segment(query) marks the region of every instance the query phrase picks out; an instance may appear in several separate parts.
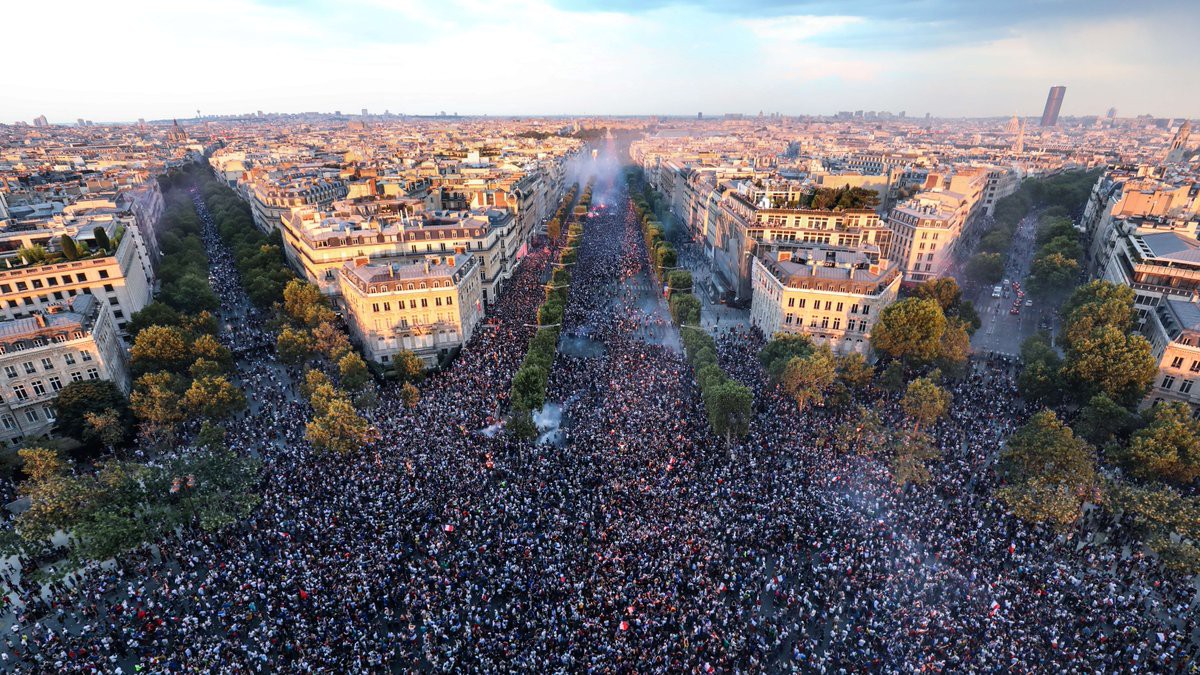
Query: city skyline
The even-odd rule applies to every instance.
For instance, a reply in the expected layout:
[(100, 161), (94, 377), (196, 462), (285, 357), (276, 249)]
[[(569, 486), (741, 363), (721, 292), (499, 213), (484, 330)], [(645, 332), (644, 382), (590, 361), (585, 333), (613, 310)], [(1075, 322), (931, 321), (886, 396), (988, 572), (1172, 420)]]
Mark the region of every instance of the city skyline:
[[(105, 41), (100, 61), (111, 63), (120, 75), (76, 78), (64, 89), (57, 78), (22, 81), (0, 105), (0, 121), (30, 120), (44, 113), (54, 124), (84, 119), (113, 122), (247, 112), (356, 111), (432, 114), (442, 111), (464, 115), (717, 115), (727, 112), (820, 115), (847, 109), (904, 110), (911, 116), (963, 117), (1038, 116), (1048, 85), (1061, 84), (1070, 89), (1061, 116), (1102, 115), (1112, 105), (1124, 116), (1194, 117), (1200, 109), (1200, 92), (1178, 85), (1190, 76), (1187, 37), (1200, 22), (1200, 11), (1183, 3), (1010, 3), (1001, 8), (962, 7), (940, 1), (894, 8), (887, 4), (758, 1), (733, 7), (712, 1), (595, 2), (568, 0), (422, 2), (378, 0), (328, 1), (222, 0), (202, 6), (172, 6), (135, 0), (113, 7), (71, 2), (55, 16), (56, 45), (88, 45), (107, 32), (119, 38)], [(43, 31), (13, 31), (9, 37), (15, 53), (34, 54), (44, 72), (81, 72), (79, 49), (46, 49)], [(45, 13), (29, 2), (8, 9), (14, 25), (43, 25)]]

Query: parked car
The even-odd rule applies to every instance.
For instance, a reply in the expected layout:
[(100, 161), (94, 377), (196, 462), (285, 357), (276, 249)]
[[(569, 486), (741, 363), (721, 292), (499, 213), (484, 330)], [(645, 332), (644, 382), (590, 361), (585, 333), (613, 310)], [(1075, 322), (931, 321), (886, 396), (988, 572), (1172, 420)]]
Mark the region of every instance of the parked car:
[(998, 285), (993, 287), (992, 296), (994, 298), (998, 298), (1002, 297), (1003, 293), (1003, 287)]

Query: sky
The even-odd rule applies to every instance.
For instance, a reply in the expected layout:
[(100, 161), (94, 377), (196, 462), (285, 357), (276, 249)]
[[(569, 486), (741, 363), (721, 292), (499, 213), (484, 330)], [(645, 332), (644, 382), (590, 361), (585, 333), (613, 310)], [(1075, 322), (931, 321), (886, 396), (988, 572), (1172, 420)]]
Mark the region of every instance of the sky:
[(1122, 116), (1200, 117), (1200, 75), (1193, 43), (1200, 30), (1200, 0), (869, 0), (130, 0), (4, 1), (5, 45), (11, 73), (0, 96), (0, 122), (27, 121), (43, 113), (53, 122), (122, 121), (250, 112), (361, 111), (414, 114), (565, 115), (774, 113), (801, 115), (863, 109), (952, 117), (1040, 115), (1050, 85), (1067, 86), (1062, 115), (1095, 115), (1115, 106)]

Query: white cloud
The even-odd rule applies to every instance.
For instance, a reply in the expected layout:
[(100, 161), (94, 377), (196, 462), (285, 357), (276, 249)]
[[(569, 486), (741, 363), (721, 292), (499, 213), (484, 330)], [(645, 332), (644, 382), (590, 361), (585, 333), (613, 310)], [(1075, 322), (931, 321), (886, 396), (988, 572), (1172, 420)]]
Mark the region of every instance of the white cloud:
[(770, 18), (737, 20), (737, 23), (746, 28), (763, 40), (803, 41), (814, 37), (837, 32), (847, 27), (862, 24), (865, 19), (855, 16), (820, 16), (796, 15)]

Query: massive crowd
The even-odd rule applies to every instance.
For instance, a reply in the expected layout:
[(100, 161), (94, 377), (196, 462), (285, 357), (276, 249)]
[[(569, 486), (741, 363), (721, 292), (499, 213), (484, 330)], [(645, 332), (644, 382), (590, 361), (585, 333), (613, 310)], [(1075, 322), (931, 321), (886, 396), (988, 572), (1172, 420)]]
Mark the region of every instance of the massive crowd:
[[(603, 347), (580, 355), (558, 354), (550, 378), (549, 399), (566, 402), (563, 443), (539, 444), (481, 431), (498, 423), (551, 267), (548, 249), (525, 257), (505, 295), (452, 366), (424, 382), (416, 409), (405, 408), (395, 388), (385, 387), (377, 407), (363, 411), (380, 430), (380, 441), (346, 458), (315, 454), (302, 437), (310, 410), (298, 398), (295, 378), (271, 354), (268, 323), (247, 304), (231, 260), (200, 207), (230, 343), (242, 354), (239, 376), (256, 404), (230, 428), (230, 446), (264, 459), (263, 504), (247, 521), (217, 536), (190, 531), (106, 567), (90, 565), (46, 590), (15, 583), (2, 668), (11, 672), (594, 672), (1161, 672), (1196, 668), (1196, 588), (1165, 574), (1103, 522), (1070, 537), (1022, 525), (994, 504), (989, 470), (1002, 440), (1024, 417), (1007, 363), (980, 362), (954, 390), (953, 411), (930, 432), (943, 452), (928, 485), (897, 490), (880, 458), (844, 451), (831, 442), (851, 412), (818, 408), (804, 413), (767, 385), (754, 357), (763, 337), (726, 328), (717, 340), (723, 367), (755, 389), (755, 420), (748, 437), (730, 447), (712, 436), (623, 189), (608, 175), (597, 182), (596, 202), (608, 205), (588, 220), (564, 318), (564, 335), (593, 341)], [(903, 425), (894, 395), (872, 388), (857, 395), (888, 422)]]

